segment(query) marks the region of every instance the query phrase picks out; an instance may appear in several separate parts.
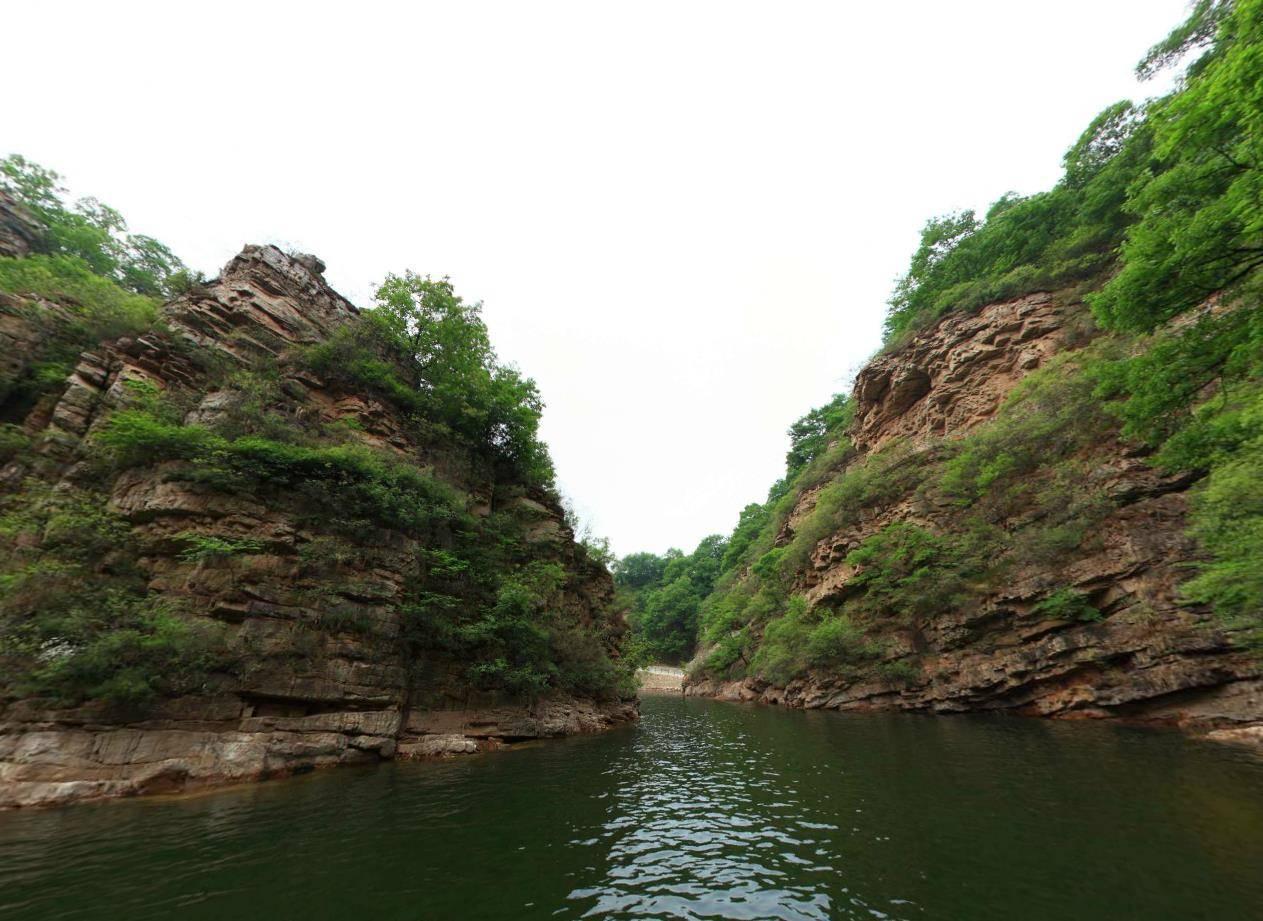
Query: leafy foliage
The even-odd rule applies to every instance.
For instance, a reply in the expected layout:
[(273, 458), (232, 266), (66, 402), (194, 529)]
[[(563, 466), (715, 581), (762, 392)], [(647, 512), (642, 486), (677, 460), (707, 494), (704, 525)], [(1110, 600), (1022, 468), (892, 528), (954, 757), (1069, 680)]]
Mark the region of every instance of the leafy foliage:
[(113, 282), (126, 291), (152, 298), (171, 296), (187, 286), (191, 276), (177, 257), (164, 245), (151, 237), (128, 233), (126, 223), (119, 212), (93, 198), (83, 198), (72, 204), (66, 204), (60, 175), (17, 155), (11, 155), (0, 161), (0, 187), (36, 218), (45, 230), (40, 245), (45, 254), (61, 257), (60, 264), (69, 265)]
[(1257, 0), (1242, 0), (1235, 4), (1202, 4), (1194, 14), (1194, 32), (1203, 43), (1213, 22), (1219, 23), (1213, 47), (1181, 90), (1156, 104), (1151, 115), (1155, 168), (1130, 188), (1126, 208), (1136, 219), (1122, 248), (1123, 268), (1091, 301), (1103, 323), (1112, 327), (1144, 330), (1251, 276), (1263, 263), (1263, 128), (1258, 113), (1263, 110), (1263, 5)]
[[(63, 384), (81, 351), (105, 339), (143, 334), (156, 326), (158, 298), (184, 288), (193, 278), (168, 249), (151, 238), (126, 234), (122, 216), (91, 198), (72, 205), (64, 203), (58, 175), (16, 155), (0, 160), (0, 187), (45, 229), (38, 243), (39, 251), (24, 258), (0, 257), (0, 291), (29, 300), (19, 307), (44, 330), (35, 354), (27, 356), (18, 372), (0, 375), (0, 406), (11, 419), (21, 416), (41, 395)], [(38, 299), (54, 302), (59, 309), (50, 312)]]
[(32, 482), (21, 494), (6, 497), (0, 507), (0, 610), (0, 694), (44, 696), (68, 705), (95, 698), (117, 706), (137, 708), (158, 697), (200, 691), (215, 673), (231, 671), (236, 663), (217, 627), (183, 617), (177, 606), (149, 594), (143, 578), (131, 565), (136, 552), (130, 545), (130, 529), (124, 521), (106, 511), (104, 497), (75, 490), (47, 490)]
[(701, 602), (711, 591), (720, 572), (728, 542), (720, 535), (711, 535), (701, 541), (695, 550), (687, 556), (677, 549), (670, 549), (663, 557), (650, 553), (632, 554), (616, 563), (615, 580), (631, 610), (628, 619), (633, 631), (633, 641), (644, 659), (677, 663), (687, 660), (695, 648)]
[(831, 439), (838, 439), (851, 420), (853, 408), (847, 395), (838, 393), (825, 405), (812, 410), (793, 424), (788, 431), (791, 446), (786, 458), (787, 477), (792, 479), (796, 474), (826, 452)]
[(534, 381), (497, 360), (478, 304), (467, 304), (456, 294), (449, 280), (418, 276), (408, 271), (403, 276), (389, 275), (376, 291), (374, 308), (365, 312), (361, 322), (338, 329), (329, 340), (309, 350), (308, 365), (327, 378), (371, 390), (429, 424), (437, 423), (498, 462), (503, 475), (542, 485), (551, 484), (554, 472), (545, 447), (537, 436), (543, 405)]
[(873, 618), (892, 618), (914, 623), (951, 609), (959, 602), (964, 583), (964, 576), (975, 562), (964, 558), (950, 541), (910, 522), (894, 522), (865, 540), (847, 555), (847, 563), (857, 568), (850, 584), (862, 592), (852, 603), (853, 609)]
[(1103, 619), (1101, 612), (1090, 604), (1086, 596), (1071, 588), (1066, 587), (1054, 591), (1034, 606), (1032, 610), (1036, 614), (1062, 620), (1093, 622)]
[(810, 611), (804, 599), (796, 596), (789, 600), (784, 614), (768, 623), (764, 629), (762, 642), (752, 664), (752, 672), (778, 685), (784, 685), (804, 675), (812, 668), (827, 668), (834, 674), (880, 656), (880, 650), (868, 641), (847, 615)]
[(148, 409), (129, 409), (114, 414), (96, 439), (114, 464), (124, 467), (171, 459), (193, 463), (196, 478), (209, 483), (236, 485), (252, 482), (301, 490), (336, 490), (342, 515), (362, 515), (382, 525), (409, 531), (423, 531), (435, 522), (456, 519), (461, 513), (459, 501), (450, 488), (410, 466), (358, 444), (314, 446), (283, 443), (252, 435), (230, 440), (205, 427), (168, 422)]
[(1147, 165), (1152, 136), (1143, 112), (1125, 101), (1105, 109), (1066, 153), (1064, 179), (1052, 190), (1025, 198), (1010, 193), (993, 204), (982, 222), (971, 210), (931, 220), (923, 231), (921, 244), (892, 296), (885, 326), (888, 341), (893, 341), (949, 311), (974, 309), (986, 303), (1087, 280), (1109, 268), (1114, 252), (1133, 216), (1125, 207), (1128, 187)]
[(1257, 627), (1263, 619), (1263, 517), (1263, 391), (1257, 389), (1234, 410), (1233, 426), (1240, 443), (1215, 466), (1194, 497), (1193, 533), (1212, 558), (1199, 566), (1199, 574), (1182, 587), (1190, 600), (1212, 604), (1218, 612), (1232, 619), (1251, 621)]

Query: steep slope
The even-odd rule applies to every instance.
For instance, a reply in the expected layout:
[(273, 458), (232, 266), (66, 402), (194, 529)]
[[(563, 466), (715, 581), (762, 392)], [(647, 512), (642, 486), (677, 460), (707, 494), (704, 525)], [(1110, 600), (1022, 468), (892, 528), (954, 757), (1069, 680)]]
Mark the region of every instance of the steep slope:
[(835, 708), (889, 707), (941, 711), (1000, 709), (1064, 717), (1124, 717), (1177, 723), (1221, 737), (1263, 740), (1263, 283), (1262, 108), (1263, 0), (1218, 0), (1199, 4), (1136, 68), (1141, 79), (1177, 65), (1182, 70), (1165, 96), (1107, 106), (1065, 152), (1063, 176), (1051, 189), (1028, 196), (1006, 193), (981, 216), (970, 209), (931, 218), (888, 304), (885, 351), (858, 375), (852, 396), (838, 395), (791, 426), (787, 471), (764, 504), (747, 506), (722, 555), (722, 574), (700, 608), (700, 650), (692, 669), (693, 692)]
[[(765, 653), (765, 674), (726, 679), (722, 669), (703, 670), (689, 684), (689, 693), (801, 706), (843, 709), (893, 708), (944, 712), (1007, 709), (1029, 714), (1075, 717), (1121, 716), (1233, 732), (1263, 725), (1263, 666), (1256, 652), (1234, 645), (1234, 633), (1205, 606), (1182, 603), (1178, 588), (1198, 550), (1187, 532), (1187, 491), (1197, 476), (1163, 474), (1117, 437), (1116, 424), (1084, 411), (1092, 399), (1069, 369), (1106, 343), (1083, 344), (1083, 307), (1072, 298), (1039, 293), (985, 307), (973, 315), (951, 315), (865, 366), (855, 381), (849, 450), (840, 466), (795, 499), (770, 553), (774, 558), (798, 544), (800, 562), (788, 571), (786, 592), (820, 615), (849, 616), (863, 634), (820, 650), (820, 658), (787, 681)], [(930, 536), (908, 556), (880, 552), (881, 537)], [(976, 492), (960, 487), (962, 469), (977, 480), (978, 453), (986, 463), (1007, 458)], [(863, 600), (893, 583), (906, 594), (887, 607)], [(1042, 368), (1041, 387), (1012, 399), (1019, 383)], [(963, 573), (961, 556), (979, 557), (981, 540), (987, 563)], [(730, 595), (753, 590), (760, 576), (748, 571)], [(851, 493), (820, 509), (828, 487)], [(865, 490), (864, 477), (884, 479), (882, 488)], [(814, 637), (805, 628), (798, 640), (809, 647)]]
[[(6, 407), (7, 463), (0, 474), (6, 620), (0, 658), (6, 699), (0, 707), (0, 806), (65, 802), (283, 775), (315, 766), (479, 750), (507, 741), (595, 730), (637, 717), (635, 703), (617, 691), (620, 618), (613, 610), (610, 575), (575, 543), (554, 492), (513, 475), (446, 429), (376, 393), (313, 370), (312, 351), (357, 324), (357, 309), (326, 284), (320, 260), (250, 245), (214, 279), (167, 304), (152, 331), (102, 342), (81, 356), (67, 382), (30, 405), (15, 397)], [(0, 294), (0, 328), (8, 382), (29, 379), (46, 343), (75, 318), (75, 303)], [(39, 231), (21, 231), (10, 206), (0, 216), (8, 254), (23, 255)], [(516, 645), (543, 644), (530, 663), (514, 660)]]

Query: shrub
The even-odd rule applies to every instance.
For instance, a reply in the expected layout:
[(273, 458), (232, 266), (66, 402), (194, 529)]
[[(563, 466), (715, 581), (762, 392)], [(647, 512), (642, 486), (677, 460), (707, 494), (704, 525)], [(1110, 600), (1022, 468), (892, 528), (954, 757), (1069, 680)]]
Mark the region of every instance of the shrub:
[(883, 680), (896, 685), (906, 685), (917, 681), (923, 677), (922, 669), (919, 664), (911, 660), (904, 658), (879, 663), (877, 667), (877, 673)]
[(1032, 608), (1032, 613), (1042, 616), (1062, 620), (1086, 622), (1095, 622), (1103, 619), (1103, 614), (1090, 603), (1085, 595), (1068, 587), (1064, 587), (1051, 593)]
[(784, 614), (766, 624), (760, 645), (752, 663), (752, 671), (777, 685), (783, 686), (806, 673), (809, 663), (806, 654), (806, 644), (811, 631), (811, 625), (808, 621), (806, 603), (801, 597), (794, 597), (790, 602)]
[(28, 693), (50, 695), (69, 703), (95, 698), (119, 706), (141, 706), (158, 697), (203, 691), (210, 674), (230, 667), (234, 659), (227, 652), (220, 625), (188, 621), (173, 613), (169, 605), (154, 599), (127, 599), (106, 595), (105, 606), (112, 616), (104, 623), (61, 621), (56, 626), (44, 624), (38, 665), (29, 676)]
[(178, 557), (185, 562), (201, 562), (229, 557), (241, 554), (252, 554), (261, 552), (264, 546), (257, 540), (246, 538), (233, 538), (187, 532), (182, 532), (174, 536), (186, 544)]
[(95, 439), (117, 467), (168, 460), (192, 461), (199, 476), (210, 483), (227, 474), (229, 485), (245, 480), (298, 489), (334, 490), (339, 497), (338, 510), (343, 515), (362, 514), (385, 526), (413, 532), (426, 529), (437, 521), (456, 521), (461, 515), (461, 501), (452, 489), (408, 465), (360, 445), (309, 446), (281, 443), (255, 435), (229, 440), (201, 426), (176, 424), (159, 418), (150, 410), (136, 409), (116, 412)]
[(808, 661), (815, 666), (837, 666), (856, 662), (871, 657), (874, 653), (870, 644), (865, 640), (863, 632), (855, 626), (845, 612), (826, 616), (810, 630), (806, 640), (806, 653)]
[(19, 426), (8, 424), (0, 424), (0, 465), (6, 464), (26, 451), (30, 446), (30, 439)]
[(71, 332), (76, 340), (85, 344), (126, 335), (138, 335), (151, 330), (157, 318), (157, 303), (153, 298), (127, 291), (109, 279), (93, 273), (83, 260), (75, 256), (34, 254), (23, 258), (0, 257), (0, 291), (21, 296), (43, 297), (73, 307), (79, 326)]
[(847, 602), (849, 610), (874, 618), (893, 618), (905, 623), (916, 623), (959, 604), (964, 594), (966, 572), (973, 562), (963, 558), (949, 540), (910, 522), (895, 522), (866, 539), (846, 556), (848, 564), (858, 569), (849, 584), (863, 592)]
[(910, 454), (906, 446), (895, 442), (862, 461), (851, 466), (816, 494), (814, 507), (797, 529), (790, 544), (785, 548), (780, 560), (781, 577), (790, 578), (805, 567), (820, 540), (858, 522), (862, 511), (890, 504), (915, 490), (925, 475), (925, 466)]
[(1192, 601), (1212, 604), (1217, 612), (1231, 619), (1252, 619), (1258, 625), (1263, 619), (1263, 454), (1263, 402), (1263, 398), (1256, 394), (1253, 435), (1227, 458), (1215, 465), (1208, 478), (1196, 491), (1193, 498), (1192, 532), (1212, 558), (1197, 565), (1198, 574), (1183, 586), (1184, 595)]
[(602, 696), (623, 688), (628, 682), (623, 670), (610, 658), (601, 639), (592, 632), (572, 625), (553, 628), (549, 635), (550, 657), (556, 668), (558, 685), (569, 692), (577, 694)]
[(9, 194), (42, 225), (44, 231), (38, 244), (43, 254), (73, 260), (89, 272), (109, 281), (116, 287), (147, 297), (169, 296), (188, 282), (190, 275), (178, 258), (165, 246), (153, 238), (129, 233), (122, 215), (93, 198), (83, 198), (72, 204), (65, 203), (59, 175), (17, 155), (11, 155), (0, 161), (0, 188)]
[(442, 426), (498, 464), (505, 474), (539, 485), (549, 485), (554, 477), (551, 462), (537, 432), (543, 405), (535, 383), (495, 357), (479, 304), (466, 304), (446, 278), (436, 280), (407, 272), (402, 276), (388, 275), (375, 293), (375, 306), (363, 314), (360, 322), (339, 329), (329, 340), (307, 351), (305, 360), (312, 369), (332, 380), (370, 390), (411, 414)]
[(0, 693), (47, 696), (69, 705), (93, 698), (121, 705), (140, 706), (157, 696), (196, 692), (214, 672), (234, 669), (235, 660), (217, 626), (188, 620), (174, 604), (151, 595), (135, 565), (136, 551), (127, 522), (106, 510), (106, 496), (67, 488), (47, 489), (29, 483), (22, 493), (4, 498), (0, 524), (0, 618)]
[(785, 685), (807, 673), (812, 668), (827, 668), (834, 672), (858, 665), (875, 657), (877, 651), (845, 614), (809, 610), (804, 598), (796, 596), (789, 600), (783, 615), (768, 622), (764, 630), (762, 642), (751, 665), (755, 673), (778, 685)]

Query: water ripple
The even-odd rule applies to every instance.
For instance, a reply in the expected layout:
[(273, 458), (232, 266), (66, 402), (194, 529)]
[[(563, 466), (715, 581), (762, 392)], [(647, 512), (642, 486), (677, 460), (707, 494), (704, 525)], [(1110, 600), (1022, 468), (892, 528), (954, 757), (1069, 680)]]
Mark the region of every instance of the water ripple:
[(889, 919), (893, 921), (1087, 921), (1263, 918), (1263, 760), (1178, 736), (1109, 726), (1057, 725), (1021, 720), (801, 713), (672, 699), (653, 699), (640, 727), (467, 760), (348, 769), (190, 798), (104, 804), (57, 811), (0, 814), (0, 917), (7, 919), (334, 920), (367, 916), (384, 921), (463, 919)]

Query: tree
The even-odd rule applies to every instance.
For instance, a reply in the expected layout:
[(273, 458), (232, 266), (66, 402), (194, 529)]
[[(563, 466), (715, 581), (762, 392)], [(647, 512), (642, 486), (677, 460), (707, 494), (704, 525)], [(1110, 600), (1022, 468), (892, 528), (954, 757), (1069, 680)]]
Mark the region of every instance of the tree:
[(187, 277), (187, 269), (169, 248), (151, 237), (127, 233), (127, 225), (119, 212), (94, 198), (81, 198), (70, 207), (64, 202), (60, 175), (15, 154), (0, 161), (0, 187), (37, 218), (46, 230), (40, 246), (45, 253), (76, 257), (92, 273), (111, 279), (132, 292), (152, 297), (165, 297), (178, 293), (179, 280)]
[(645, 588), (660, 581), (667, 565), (667, 559), (650, 552), (640, 552), (631, 554), (617, 561), (614, 566), (614, 576), (616, 584), (636, 590)]
[[(1196, 0), (1188, 18), (1163, 40), (1151, 48), (1136, 67), (1136, 73), (1142, 79), (1147, 80), (1199, 49), (1203, 51), (1210, 49), (1222, 22), (1232, 11), (1235, 0)], [(1189, 64), (1190, 73), (1197, 72), (1205, 58), (1200, 56)]]
[(645, 552), (628, 555), (615, 565), (615, 580), (618, 585), (631, 593), (631, 610), (629, 618), (633, 631), (633, 642), (651, 658), (675, 662), (685, 661), (692, 654), (696, 644), (700, 606), (703, 599), (711, 592), (722, 568), (729, 541), (721, 535), (709, 535), (701, 541), (692, 553), (686, 555), (674, 547), (661, 556)]
[(645, 641), (648, 648), (657, 656), (668, 661), (677, 662), (685, 660), (692, 652), (696, 638), (698, 614), (702, 598), (688, 577), (684, 575), (647, 596), (643, 610), (637, 619), (638, 631)]
[(965, 280), (969, 273), (969, 267), (948, 262), (951, 278), (939, 280), (935, 285), (926, 285), (934, 276), (943, 274), (940, 267), (951, 253), (981, 226), (973, 210), (965, 210), (930, 219), (922, 230), (920, 245), (914, 254), (908, 272), (898, 281), (885, 322), (886, 337), (893, 338), (910, 329), (927, 308), (928, 295), (938, 288), (956, 281)]
[(841, 432), (850, 421), (852, 409), (847, 394), (835, 394), (828, 404), (813, 409), (792, 424), (788, 430), (791, 446), (786, 458), (787, 475), (790, 479), (825, 451), (831, 438), (841, 437)]
[[(1132, 189), (1126, 208), (1136, 218), (1123, 245), (1123, 270), (1090, 301), (1101, 322), (1113, 328), (1145, 330), (1246, 279), (1263, 265), (1263, 91), (1263, 0), (1243, 0), (1235, 4), (1200, 2), (1189, 21), (1168, 40), (1171, 48), (1212, 45), (1189, 74), (1185, 88), (1155, 105), (1151, 111), (1157, 167)], [(1209, 37), (1211, 24), (1218, 24), (1213, 40)]]
[(547, 484), (552, 481), (552, 466), (545, 447), (538, 439), (538, 424), (544, 406), (534, 381), (497, 359), (478, 303), (468, 304), (456, 294), (449, 278), (436, 279), (407, 271), (403, 276), (389, 274), (375, 292), (375, 307), (367, 313), (366, 321), (383, 351), (407, 376), (427, 416), (442, 423), (490, 453), (528, 481)]

